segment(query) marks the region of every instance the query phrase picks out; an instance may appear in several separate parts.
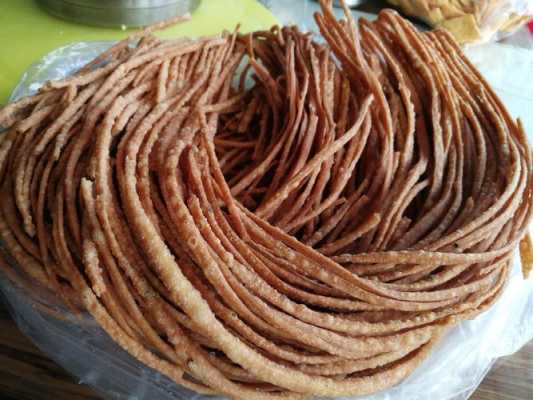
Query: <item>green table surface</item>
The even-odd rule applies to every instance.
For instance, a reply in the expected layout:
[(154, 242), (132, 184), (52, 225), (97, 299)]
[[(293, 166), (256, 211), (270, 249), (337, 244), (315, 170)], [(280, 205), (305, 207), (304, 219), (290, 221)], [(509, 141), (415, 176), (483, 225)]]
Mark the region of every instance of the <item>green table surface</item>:
[[(29, 66), (54, 49), (70, 43), (82, 41), (121, 39), (131, 34), (133, 30), (110, 29), (82, 25), (62, 20), (48, 14), (38, 6), (34, 0), (0, 0), (0, 104), (4, 104), (23, 73)], [(240, 23), (243, 32), (268, 28), (277, 22), (274, 16), (256, 0), (203, 0), (193, 13), (191, 21), (171, 27), (157, 34), (165, 38), (185, 36), (193, 37), (218, 33), (225, 29), (232, 30)]]

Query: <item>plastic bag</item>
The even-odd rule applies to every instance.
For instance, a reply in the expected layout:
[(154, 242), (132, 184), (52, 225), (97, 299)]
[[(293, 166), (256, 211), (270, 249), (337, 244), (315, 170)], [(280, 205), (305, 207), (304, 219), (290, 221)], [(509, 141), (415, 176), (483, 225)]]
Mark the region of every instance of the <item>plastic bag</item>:
[[(296, 25), (303, 31), (319, 32), (314, 21), (314, 13), (320, 11), (320, 6), (318, 1), (314, 0), (260, 0), (276, 17), (281, 24), (282, 25)], [(353, 14), (357, 17), (364, 17), (369, 20), (375, 19), (376, 15), (353, 10)], [(333, 7), (333, 13), (339, 19), (344, 17), (344, 13), (341, 7)]]
[(405, 14), (419, 18), (433, 27), (441, 26), (449, 30), (460, 43), (476, 43), (499, 39), (513, 32), (533, 17), (533, 0), (387, 0), (393, 5), (398, 6)]
[[(20, 329), (46, 354), (78, 378), (80, 382), (90, 385), (108, 399), (165, 400), (178, 399), (213, 400), (218, 398), (199, 395), (177, 385), (168, 378), (150, 369), (129, 355), (110, 339), (88, 314), (73, 316), (54, 296), (45, 296), (34, 288), (27, 290), (11, 281), (4, 275), (0, 274), (0, 288)], [(533, 279), (523, 281), (517, 256), (516, 261), (507, 287), (499, 300), (491, 309), (474, 320), (461, 323), (448, 334), (419, 368), (401, 384), (387, 391), (358, 399), (375, 400), (421, 400), (425, 399), (454, 400), (464, 400), (468, 398), (489, 370), (495, 359), (515, 352), (533, 337)], [(58, 49), (30, 68), (24, 75), (11, 100), (35, 92), (46, 80), (61, 78), (75, 71), (113, 43), (107, 42), (77, 44)]]

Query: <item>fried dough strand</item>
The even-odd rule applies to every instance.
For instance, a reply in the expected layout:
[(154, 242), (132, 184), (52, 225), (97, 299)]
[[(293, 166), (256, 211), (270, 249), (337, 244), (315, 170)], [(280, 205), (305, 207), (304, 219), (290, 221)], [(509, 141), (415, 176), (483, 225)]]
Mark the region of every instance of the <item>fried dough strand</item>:
[(488, 309), (502, 293), (510, 273), (513, 251), (521, 245), (526, 270), (531, 262), (531, 239), (526, 236), (532, 213), (532, 153), (521, 124), (514, 121), (488, 84), (445, 31), (421, 33), (392, 10), (382, 11), (376, 21), (354, 20), (345, 6), (345, 21), (334, 18), (331, 1), (323, 0), (316, 21), (325, 43), (291, 26), (246, 34), (235, 32), (199, 39), (157, 40), (149, 30), (119, 43), (66, 80), (46, 83), (36, 95), (24, 98), (0, 110), (0, 125), (9, 129), (0, 138), (0, 233), (2, 240), (2, 267), (8, 277), (27, 288), (32, 284), (47, 287), (76, 312), (88, 311), (109, 336), (139, 361), (197, 392), (249, 399), (299, 399), (309, 396), (365, 395), (391, 387), (406, 377), (420, 364), (448, 330)]

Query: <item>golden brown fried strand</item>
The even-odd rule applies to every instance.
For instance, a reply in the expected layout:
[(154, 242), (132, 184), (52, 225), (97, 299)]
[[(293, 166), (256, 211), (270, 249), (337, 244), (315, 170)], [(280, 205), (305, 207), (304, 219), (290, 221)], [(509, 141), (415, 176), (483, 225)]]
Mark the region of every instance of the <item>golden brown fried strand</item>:
[[(524, 236), (532, 215), (532, 154), (521, 124), (512, 120), (498, 98), (445, 32), (420, 33), (394, 12), (384, 11), (375, 22), (355, 21), (345, 6), (346, 20), (336, 21), (330, 1), (322, 1), (316, 21), (327, 43), (317, 43), (293, 26), (249, 34), (225, 33), (215, 38), (159, 40), (146, 32), (117, 44), (71, 77), (45, 85), (39, 93), (0, 110), (0, 123), (11, 128), (0, 140), (0, 233), (6, 253), (21, 265), (20, 275), (32, 277), (61, 296), (75, 312), (82, 304), (113, 339), (142, 362), (197, 392), (255, 399), (299, 399), (308, 395), (365, 395), (392, 386), (408, 375), (447, 331), (462, 320), (475, 317), (498, 299), (508, 278), (512, 253)], [(7, 276), (20, 283), (19, 271), (2, 262)]]

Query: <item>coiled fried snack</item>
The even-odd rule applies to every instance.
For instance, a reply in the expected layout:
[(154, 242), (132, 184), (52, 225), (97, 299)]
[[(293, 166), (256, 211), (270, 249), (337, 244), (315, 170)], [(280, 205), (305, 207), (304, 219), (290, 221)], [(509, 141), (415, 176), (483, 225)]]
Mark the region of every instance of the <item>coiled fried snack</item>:
[(508, 276), (512, 254), (525, 234), (531, 217), (532, 160), (525, 133), (445, 31), (422, 33), (392, 11), (383, 11), (375, 22), (335, 19), (328, 1), (315, 19), (326, 42), (321, 44), (292, 26), (248, 34), (226, 33), (218, 37), (164, 41), (147, 34), (135, 38), (136, 46), (121, 42), (73, 76), (46, 84), (36, 95), (19, 100), (0, 111), (0, 123), (8, 129), (0, 143), (0, 230), (5, 246), (24, 272), (62, 296), (71, 307), (86, 309), (117, 343), (143, 363), (197, 392), (249, 399), (292, 399), (313, 395), (334, 396), (372, 393), (395, 385), (415, 369), (449, 328), (486, 310), (499, 297)]

